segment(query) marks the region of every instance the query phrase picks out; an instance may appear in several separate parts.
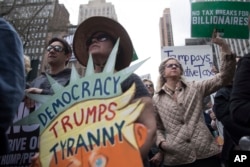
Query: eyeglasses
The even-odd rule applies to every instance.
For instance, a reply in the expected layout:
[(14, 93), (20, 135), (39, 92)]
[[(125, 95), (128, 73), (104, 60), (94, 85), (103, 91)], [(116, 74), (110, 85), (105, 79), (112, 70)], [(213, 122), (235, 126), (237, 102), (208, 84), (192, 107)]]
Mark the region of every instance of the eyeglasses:
[(180, 68), (180, 65), (178, 64), (166, 64), (165, 67), (168, 68), (174, 68), (172, 67)]
[(86, 42), (86, 46), (89, 46), (94, 43), (94, 39), (98, 41), (98, 42), (102, 42), (113, 39), (107, 34), (98, 34), (100, 35), (90, 37)]
[(54, 45), (56, 46), (50, 45), (47, 47), (47, 51), (50, 52), (52, 49), (57, 52), (62, 52), (63, 51), (63, 47), (59, 45)]
[(146, 84), (144, 85), (148, 88), (152, 88), (153, 86), (153, 84)]

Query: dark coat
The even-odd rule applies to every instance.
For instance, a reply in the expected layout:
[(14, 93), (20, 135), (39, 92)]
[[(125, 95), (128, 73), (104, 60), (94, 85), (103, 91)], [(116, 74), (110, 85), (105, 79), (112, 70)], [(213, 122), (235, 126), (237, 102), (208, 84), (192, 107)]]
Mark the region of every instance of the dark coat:
[(249, 53), (243, 57), (239, 60), (238, 65), (236, 72), (233, 89), (232, 90), (231, 100), (230, 109), (232, 113), (231, 113), (234, 120), (234, 121), (243, 126), (250, 128), (250, 79), (250, 53)]
[(239, 139), (246, 134), (250, 132), (250, 129), (246, 127), (240, 125), (235, 122), (232, 118), (230, 114), (230, 107), (229, 109), (230, 103), (230, 99), (232, 88), (232, 85), (231, 85), (224, 87), (217, 91), (214, 100), (213, 110), (215, 114), (217, 119), (222, 123), (224, 127), (223, 130), (224, 140), (224, 144), (222, 150), (222, 158), (225, 162), (229, 160), (230, 153), (234, 148), (234, 147), (238, 145)]
[(18, 111), (18, 107), (24, 96), (25, 82), (24, 61), (23, 52), (23, 48), (22, 43), (17, 33), (13, 27), (7, 22), (4, 19), (0, 18), (0, 65), (1, 63), (0, 72), (0, 90), (1, 94), (0, 101), (0, 140), (1, 146), (0, 151), (0, 155), (8, 152), (8, 142), (7, 137), (5, 133), (11, 124), (17, 111)]

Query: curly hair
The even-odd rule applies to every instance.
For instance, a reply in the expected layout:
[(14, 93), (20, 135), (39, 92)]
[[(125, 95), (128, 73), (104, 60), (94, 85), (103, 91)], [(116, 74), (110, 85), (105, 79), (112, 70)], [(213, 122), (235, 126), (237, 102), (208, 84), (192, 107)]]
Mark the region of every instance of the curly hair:
[(184, 71), (182, 66), (181, 64), (176, 58), (170, 57), (171, 58), (166, 58), (166, 59), (162, 61), (159, 67), (159, 75), (157, 87), (157, 90), (161, 89), (161, 88), (165, 83), (166, 82), (167, 82), (165, 75), (165, 67), (166, 63), (170, 60), (174, 60), (180, 65), (181, 75), (182, 76)]

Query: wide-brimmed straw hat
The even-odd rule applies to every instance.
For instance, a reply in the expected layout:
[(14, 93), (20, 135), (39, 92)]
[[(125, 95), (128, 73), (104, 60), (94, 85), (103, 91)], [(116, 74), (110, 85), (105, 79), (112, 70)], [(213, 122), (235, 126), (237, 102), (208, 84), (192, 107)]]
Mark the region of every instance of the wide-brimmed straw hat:
[(116, 70), (120, 70), (124, 68), (129, 66), (132, 60), (133, 52), (133, 47), (132, 42), (126, 30), (125, 30), (121, 24), (114, 20), (106, 17), (96, 16), (95, 17), (91, 17), (82, 22), (78, 27), (74, 35), (73, 44), (73, 50), (76, 57), (80, 63), (84, 66), (86, 66), (88, 61), (89, 56), (87, 47), (86, 42), (94, 33), (99, 32), (104, 32), (110, 35), (116, 41), (120, 36), (120, 42), (118, 54), (116, 61), (116, 64), (115, 68)]

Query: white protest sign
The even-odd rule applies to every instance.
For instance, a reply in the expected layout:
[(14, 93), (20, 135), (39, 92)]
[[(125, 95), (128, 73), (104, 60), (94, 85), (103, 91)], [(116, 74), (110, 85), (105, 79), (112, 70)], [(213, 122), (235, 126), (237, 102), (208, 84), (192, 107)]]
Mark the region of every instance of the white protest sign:
[(194, 80), (202, 80), (210, 78), (215, 75), (212, 71), (213, 63), (212, 46), (208, 45), (195, 45), (193, 46), (175, 46), (163, 47), (162, 50), (162, 60), (167, 59), (165, 58), (173, 57), (180, 61), (182, 65), (184, 70), (184, 74), (185, 78), (189, 81)]

